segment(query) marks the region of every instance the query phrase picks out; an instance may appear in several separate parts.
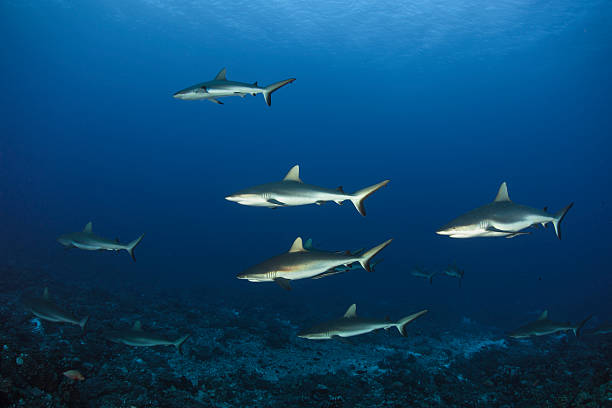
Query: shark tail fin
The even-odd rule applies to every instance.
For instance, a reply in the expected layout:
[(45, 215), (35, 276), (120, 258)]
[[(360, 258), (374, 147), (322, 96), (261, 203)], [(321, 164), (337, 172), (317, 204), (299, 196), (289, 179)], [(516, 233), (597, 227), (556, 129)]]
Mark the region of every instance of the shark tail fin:
[(567, 206), (563, 209), (557, 213), (556, 213), (552, 222), (557, 236), (560, 240), (561, 238), (561, 232), (560, 225), (566, 214), (572, 207), (574, 203), (572, 202)]
[(182, 350), (181, 348), (183, 344), (190, 336), (189, 334), (186, 335), (178, 339), (174, 344), (174, 345), (179, 353), (180, 354), (182, 354)]
[(89, 319), (89, 316), (87, 316), (83, 318), (83, 319), (79, 321), (79, 325), (81, 328), (82, 332), (84, 332)]
[(405, 328), (407, 325), (419, 317), (423, 315), (429, 311), (427, 310), (423, 310), (421, 311), (401, 319), (396, 323), (395, 324), (400, 334), (405, 337), (407, 334)]
[(289, 79), (274, 83), (264, 88), (262, 93), (266, 102), (268, 106), (271, 106), (271, 94), (280, 88), (286, 85), (295, 81), (295, 78), (291, 78)]
[(144, 236), (144, 234), (143, 233), (140, 237), (135, 240), (131, 242), (126, 246), (126, 250), (128, 251), (134, 261), (136, 261), (135, 255), (134, 252), (135, 248), (142, 240)]
[(581, 334), (581, 331), (583, 327), (589, 319), (590, 320), (593, 316), (594, 315), (589, 315), (589, 316), (579, 323), (576, 328), (573, 329), (574, 333), (577, 338), (579, 338)]
[(389, 180), (385, 180), (377, 184), (367, 187), (356, 192), (350, 195), (351, 197), (350, 199), (353, 204), (359, 213), (363, 216), (367, 215), (365, 209), (363, 202), (366, 198), (379, 189), (383, 187), (389, 183)]
[(371, 259), (376, 255), (383, 249), (391, 243), (392, 239), (390, 239), (364, 253), (358, 261), (365, 270), (369, 272), (373, 271), (372, 265), (370, 263)]

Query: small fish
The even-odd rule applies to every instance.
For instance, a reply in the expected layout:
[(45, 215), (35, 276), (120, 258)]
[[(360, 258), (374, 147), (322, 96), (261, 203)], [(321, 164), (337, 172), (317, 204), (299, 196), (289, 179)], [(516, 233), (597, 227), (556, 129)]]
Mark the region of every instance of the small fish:
[(63, 375), (72, 380), (78, 381), (82, 381), (86, 378), (77, 370), (69, 370), (65, 372), (64, 371)]

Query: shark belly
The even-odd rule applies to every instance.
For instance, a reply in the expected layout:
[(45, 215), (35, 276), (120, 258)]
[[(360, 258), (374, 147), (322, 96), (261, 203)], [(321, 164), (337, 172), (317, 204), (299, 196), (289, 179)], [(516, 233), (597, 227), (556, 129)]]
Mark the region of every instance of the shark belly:
[(104, 249), (97, 244), (93, 244), (78, 242), (74, 241), (76, 242), (73, 242), (73, 246), (83, 250), (95, 250)]
[(339, 330), (336, 335), (343, 337), (350, 337), (365, 334), (385, 327), (389, 325), (385, 325), (358, 324), (350, 325)]
[(122, 342), (127, 345), (139, 347), (149, 347), (161, 345), (167, 345), (171, 344), (171, 343), (164, 341), (150, 341), (152, 340), (133, 338), (135, 339), (123, 339)]
[(313, 261), (292, 267), (291, 270), (277, 272), (276, 277), (292, 280), (307, 279), (321, 274), (339, 266), (350, 265), (357, 260), (345, 259), (347, 260), (339, 259), (334, 261), (324, 260), (326, 261)]

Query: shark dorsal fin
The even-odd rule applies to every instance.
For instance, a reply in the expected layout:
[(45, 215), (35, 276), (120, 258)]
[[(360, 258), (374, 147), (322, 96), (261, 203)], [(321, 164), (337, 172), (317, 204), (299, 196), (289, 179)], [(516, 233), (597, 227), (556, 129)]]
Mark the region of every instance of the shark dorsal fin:
[(91, 221), (87, 223), (83, 230), (84, 233), (92, 233), (92, 223)]
[(289, 171), (284, 178), (283, 181), (293, 181), (297, 182), (302, 183), (302, 181), (299, 176), (299, 165), (294, 165)]
[(544, 310), (538, 318), (538, 320), (544, 320), (548, 318), (548, 310)]
[(310, 238), (303, 244), (303, 248), (308, 250), (312, 248), (312, 238)]
[(142, 326), (140, 321), (138, 320), (134, 322), (133, 326), (133, 330), (140, 331), (142, 330)]
[(303, 246), (301, 237), (298, 237), (294, 242), (291, 247), (289, 251), (289, 253), (298, 252), (302, 252), (306, 251)]
[(253, 86), (258, 87), (258, 83), (256, 80), (253, 84)]
[(506, 182), (503, 182), (499, 188), (498, 192), (494, 201), (497, 202), (507, 202), (511, 201), (508, 194), (507, 186)]
[(344, 315), (343, 317), (346, 318), (353, 318), (357, 316), (356, 313), (356, 304), (352, 304), (347, 310)]
[(43, 296), (42, 294), (43, 299), (49, 299), (49, 291), (47, 287), (45, 287), (43, 291)]
[(216, 75), (215, 80), (226, 80), (226, 68), (224, 68)]

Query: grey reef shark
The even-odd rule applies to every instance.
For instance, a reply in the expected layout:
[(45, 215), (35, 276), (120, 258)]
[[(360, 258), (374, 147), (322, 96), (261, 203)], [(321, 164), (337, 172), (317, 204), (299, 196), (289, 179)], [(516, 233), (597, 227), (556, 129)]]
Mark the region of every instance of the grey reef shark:
[(25, 297), (22, 302), (27, 309), (40, 319), (51, 322), (69, 323), (80, 326), (83, 332), (89, 319), (89, 315), (81, 319), (75, 317), (69, 312), (59, 306), (50, 298), (48, 288), (44, 288), (42, 297)]
[(461, 269), (460, 269), (455, 265), (451, 265), (442, 271), (445, 275), (450, 277), (457, 278), (459, 283), (459, 286), (461, 289), (462, 281), (465, 271)]
[(509, 197), (506, 183), (502, 182), (494, 201), (483, 206), (470, 211), (460, 216), (438, 230), (437, 234), (449, 236), (455, 238), (494, 237), (503, 236), (508, 238), (531, 233), (522, 231), (528, 227), (541, 225), (545, 227), (549, 223), (553, 224), (557, 237), (561, 240), (561, 222), (573, 204), (572, 202), (554, 215), (547, 212), (547, 208), (541, 210), (512, 202)]
[(172, 94), (174, 98), (184, 100), (207, 100), (219, 104), (224, 104), (217, 99), (222, 97), (237, 96), (243, 97), (249, 94), (253, 95), (262, 94), (268, 106), (271, 106), (271, 96), (273, 92), (286, 85), (295, 81), (295, 77), (277, 82), (265, 87), (260, 87), (256, 82), (252, 83), (247, 83), (227, 80), (226, 75), (226, 68), (223, 68), (216, 76), (213, 80), (196, 84)]
[(334, 339), (341, 340), (345, 338), (359, 335), (382, 329), (386, 330), (395, 326), (402, 336), (407, 336), (406, 326), (413, 321), (428, 312), (424, 310), (392, 322), (389, 318), (383, 319), (369, 318), (361, 317), (356, 314), (356, 305), (352, 304), (341, 318), (332, 320), (318, 325), (299, 333), (298, 336), (305, 339), (320, 340)]
[(576, 325), (569, 322), (556, 322), (548, 319), (548, 312), (546, 309), (536, 321), (531, 322), (509, 333), (509, 336), (518, 339), (547, 335), (561, 332), (572, 331), (576, 337), (580, 336), (582, 328), (585, 324), (592, 316), (592, 314)]
[(240, 279), (245, 279), (251, 282), (275, 282), (284, 289), (291, 290), (290, 281), (311, 278), (316, 279), (344, 272), (354, 263), (358, 263), (365, 270), (371, 272), (372, 268), (370, 262), (372, 258), (390, 244), (392, 239), (388, 240), (377, 246), (363, 253), (353, 254), (349, 252), (332, 252), (317, 250), (307, 250), (303, 245), (302, 240), (299, 236), (294, 242), (288, 252), (273, 257), (248, 269), (236, 277)]
[(183, 336), (175, 340), (170, 340), (163, 336), (143, 331), (140, 321), (136, 321), (132, 327), (128, 329), (110, 331), (106, 333), (105, 337), (112, 342), (124, 344), (137, 347), (150, 347), (164, 345), (171, 345), (175, 347), (180, 354), (183, 343), (191, 336), (188, 334)]
[(438, 273), (435, 271), (429, 271), (429, 272), (425, 269), (421, 267), (415, 267), (411, 273), (413, 276), (427, 280), (431, 285), (432, 283), (433, 277)]
[(299, 171), (299, 165), (295, 165), (281, 181), (264, 184), (244, 189), (226, 197), (226, 200), (233, 201), (241, 205), (274, 208), (315, 204), (319, 205), (332, 201), (340, 205), (347, 200), (351, 201), (357, 210), (363, 216), (367, 215), (363, 201), (374, 192), (388, 184), (390, 180), (386, 180), (351, 194), (346, 194), (341, 186), (334, 190), (304, 183), (300, 178)]
[(144, 234), (128, 244), (121, 244), (118, 239), (112, 240), (100, 237), (96, 235), (92, 232), (92, 222), (90, 222), (84, 227), (83, 231), (65, 234), (58, 237), (57, 241), (67, 249), (72, 248), (78, 248), (83, 250), (96, 251), (117, 251), (124, 250), (128, 252), (135, 262), (134, 248), (140, 243), (144, 236)]

